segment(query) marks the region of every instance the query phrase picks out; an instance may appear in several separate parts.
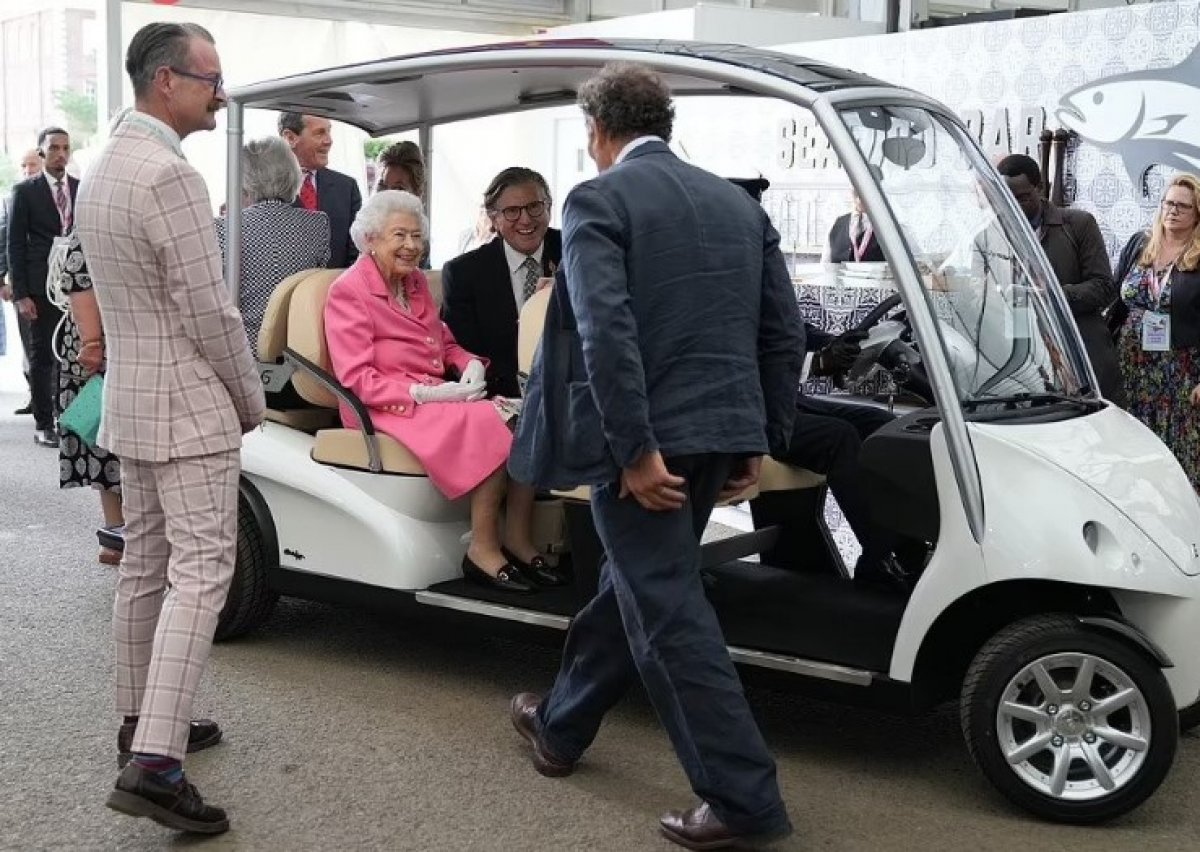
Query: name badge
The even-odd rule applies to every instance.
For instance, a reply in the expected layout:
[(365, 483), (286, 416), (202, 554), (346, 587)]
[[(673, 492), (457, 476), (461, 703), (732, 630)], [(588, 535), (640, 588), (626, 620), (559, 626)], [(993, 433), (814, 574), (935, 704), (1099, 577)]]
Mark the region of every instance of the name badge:
[(1163, 352), (1170, 350), (1170, 315), (1165, 313), (1148, 311), (1143, 315), (1142, 328), (1142, 349), (1146, 351)]

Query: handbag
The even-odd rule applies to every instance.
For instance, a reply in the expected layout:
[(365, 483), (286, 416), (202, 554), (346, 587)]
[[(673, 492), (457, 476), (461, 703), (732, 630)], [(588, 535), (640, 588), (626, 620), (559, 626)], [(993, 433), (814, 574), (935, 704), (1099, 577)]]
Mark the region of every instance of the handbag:
[(60, 427), (73, 433), (90, 447), (95, 448), (102, 414), (103, 384), (103, 374), (95, 374), (87, 381), (75, 398), (60, 415), (59, 420)]

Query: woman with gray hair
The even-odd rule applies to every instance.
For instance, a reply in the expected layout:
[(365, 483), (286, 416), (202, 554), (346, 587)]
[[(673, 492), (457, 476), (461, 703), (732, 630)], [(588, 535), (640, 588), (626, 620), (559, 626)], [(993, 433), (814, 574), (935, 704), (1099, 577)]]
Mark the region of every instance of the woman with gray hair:
[[(307, 210), (293, 206), (302, 178), (300, 168), (287, 143), (278, 136), (249, 141), (243, 148), (243, 206), (241, 276), (238, 294), (240, 308), (251, 351), (257, 356), (257, 342), (266, 307), (274, 290), (283, 280), (300, 271), (326, 266), (330, 256), (330, 226), (325, 212)], [(227, 220), (223, 216), (215, 223), (223, 259), (227, 251)]]
[[(349, 232), (361, 256), (331, 286), (325, 308), (325, 334), (335, 378), (366, 404), (375, 430), (395, 438), (418, 458), (435, 486), (451, 500), (470, 497), (472, 537), (462, 564), (466, 579), (505, 592), (530, 593), (539, 585), (561, 585), (566, 581), (532, 545), (531, 533), (534, 493), (531, 487), (507, 480), (506, 465), (513, 438), (506, 422), (512, 410), (505, 400), (487, 400), (484, 361), (461, 347), (440, 317), (423, 272), (418, 267), (429, 229), (420, 198), (407, 192), (386, 190), (373, 195), (361, 209)], [(359, 428), (351, 408), (341, 405), (341, 417), (347, 428)], [(500, 535), (500, 511), (507, 490), (504, 535)]]

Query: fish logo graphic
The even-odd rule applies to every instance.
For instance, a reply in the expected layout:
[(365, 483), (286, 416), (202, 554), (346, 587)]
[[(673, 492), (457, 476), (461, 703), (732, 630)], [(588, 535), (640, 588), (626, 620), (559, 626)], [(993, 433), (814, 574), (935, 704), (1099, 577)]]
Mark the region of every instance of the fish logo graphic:
[(1098, 147), (1115, 151), (1122, 159), (1131, 180), (1145, 191), (1144, 176), (1153, 165), (1162, 165), (1185, 171), (1200, 171), (1200, 46), (1185, 59), (1174, 67), (1116, 75), (1083, 85), (1061, 98), (1056, 114), (1062, 125)]

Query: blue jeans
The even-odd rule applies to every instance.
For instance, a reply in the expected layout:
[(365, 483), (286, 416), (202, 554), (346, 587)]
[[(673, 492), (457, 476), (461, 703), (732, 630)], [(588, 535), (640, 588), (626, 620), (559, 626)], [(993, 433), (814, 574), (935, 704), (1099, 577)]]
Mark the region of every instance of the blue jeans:
[(656, 512), (643, 509), (633, 497), (619, 499), (619, 482), (597, 487), (592, 491), (592, 512), (605, 552), (597, 594), (573, 621), (565, 643), (563, 663), (554, 685), (539, 707), (540, 734), (547, 749), (559, 759), (578, 760), (594, 739), (605, 713), (616, 704), (639, 675), (694, 790), (730, 830), (741, 835), (781, 831), (790, 825), (777, 783), (775, 765), (750, 711), (713, 610), (705, 596), (699, 569), (699, 541), (721, 488), (736, 462), (733, 456), (711, 454), (668, 458), (667, 468), (686, 479), (687, 503), (680, 511)]

